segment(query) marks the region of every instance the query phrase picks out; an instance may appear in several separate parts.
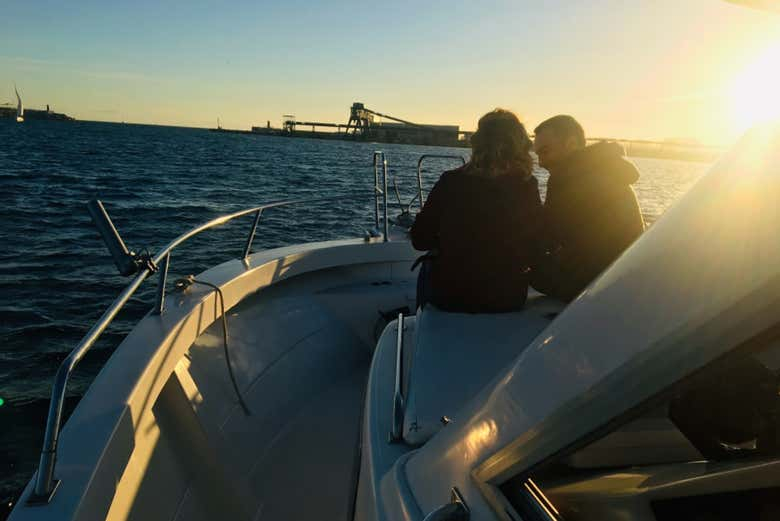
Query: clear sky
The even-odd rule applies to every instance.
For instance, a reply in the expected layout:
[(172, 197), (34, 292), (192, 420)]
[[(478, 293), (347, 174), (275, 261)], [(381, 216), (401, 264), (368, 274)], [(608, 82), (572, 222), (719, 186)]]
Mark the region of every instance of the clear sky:
[(580, 119), (589, 135), (631, 138), (692, 138), (711, 143), (728, 143), (756, 119), (780, 108), (780, 51), (780, 15), (761, 12), (717, 0), (472, 1), (306, 2), (297, 0), (216, 2), (190, 1), (9, 1), (3, 2), (0, 23), (0, 102), (13, 100), (13, 82), (17, 84), (27, 107), (46, 106), (85, 119), (213, 127), (218, 116), (229, 129), (280, 123), (282, 114), (295, 114), (299, 119), (346, 122), (350, 103), (361, 100), (369, 108), (422, 123), (456, 124), (472, 130), (481, 114), (497, 106), (515, 110), (531, 128), (547, 116), (567, 112)]

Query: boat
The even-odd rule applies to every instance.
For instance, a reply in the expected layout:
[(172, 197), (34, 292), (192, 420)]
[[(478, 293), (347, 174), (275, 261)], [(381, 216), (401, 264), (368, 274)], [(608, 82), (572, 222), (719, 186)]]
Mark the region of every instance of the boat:
[(24, 110), (21, 98), (15, 84), (14, 88), (17, 99), (17, 104), (16, 121), (20, 123), (24, 121)]
[[(388, 202), (387, 160), (381, 152), (374, 153), (372, 204), (375, 229), (353, 239), (307, 243), (259, 251), (251, 249), (263, 215), (286, 206), (328, 204), (341, 197), (273, 202), (220, 217), (175, 237), (154, 256), (130, 253), (101, 203), (92, 202), (89, 210), (120, 271), (133, 280), (61, 365), (55, 378), (39, 468), (10, 515), (12, 521), (272, 519), (433, 520), (567, 520), (776, 519), (780, 465), (780, 321), (780, 175), (780, 123), (753, 129), (574, 301), (567, 305), (532, 292), (524, 311), (498, 314), (449, 314), (430, 306), (415, 308), (414, 252), (401, 226), (394, 224)], [(158, 282), (153, 306), (111, 356), (60, 431), (69, 374), (135, 291), (150, 277)], [(242, 217), (249, 231), (239, 256), (196, 275), (167, 280), (175, 249), (196, 235)], [(418, 169), (419, 205), (424, 201), (420, 158)]]

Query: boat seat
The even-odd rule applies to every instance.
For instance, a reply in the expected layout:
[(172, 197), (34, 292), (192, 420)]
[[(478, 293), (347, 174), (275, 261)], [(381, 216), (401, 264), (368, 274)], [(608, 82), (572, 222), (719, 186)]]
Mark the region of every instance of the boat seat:
[(447, 423), (443, 416), (453, 421), (463, 405), (493, 379), (506, 366), (544, 329), (563, 308), (566, 304), (537, 294), (529, 297), (526, 307), (518, 312), (491, 314), (473, 314), (444, 312), (429, 304), (417, 315), (413, 344), (406, 349), (403, 376), (405, 391), (403, 438), (406, 443), (415, 446), (423, 444)]

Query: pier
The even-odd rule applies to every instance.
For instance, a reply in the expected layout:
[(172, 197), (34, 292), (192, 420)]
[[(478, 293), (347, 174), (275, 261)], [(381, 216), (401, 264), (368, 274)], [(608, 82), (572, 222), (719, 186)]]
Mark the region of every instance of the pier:
[[(350, 108), (349, 117), (346, 123), (327, 122), (300, 120), (291, 114), (284, 114), (282, 128), (271, 127), (270, 121), (264, 126), (253, 126), (250, 131), (243, 130), (211, 129), (212, 131), (288, 137), (308, 137), (313, 138), (438, 146), (469, 147), (472, 131), (464, 131), (455, 125), (436, 125), (417, 123), (367, 108), (363, 103), (355, 102)], [(616, 142), (622, 145), (628, 157), (645, 157), (706, 162), (714, 161), (723, 151), (722, 147), (705, 145), (677, 140), (659, 141), (598, 137), (586, 139), (588, 144), (606, 141)]]
[(593, 144), (599, 142), (618, 142), (624, 149), (627, 157), (642, 157), (704, 162), (714, 162), (725, 149), (719, 146), (704, 145), (699, 143), (682, 142), (673, 140), (663, 141), (622, 139), (618, 138), (587, 138), (587, 144)]
[[(351, 105), (347, 123), (341, 123), (298, 120), (294, 115), (284, 114), (282, 128), (273, 128), (268, 123), (265, 127), (253, 126), (252, 133), (293, 137), (313, 137), (327, 139), (334, 139), (442, 146), (468, 146), (468, 138), (471, 132), (462, 132), (456, 125), (434, 125), (417, 123), (367, 108), (363, 103), (356, 102)], [(379, 117), (390, 122), (378, 121)]]

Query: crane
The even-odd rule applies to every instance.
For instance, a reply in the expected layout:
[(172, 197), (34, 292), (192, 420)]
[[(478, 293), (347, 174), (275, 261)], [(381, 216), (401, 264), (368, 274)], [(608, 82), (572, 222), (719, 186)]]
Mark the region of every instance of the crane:
[(362, 134), (367, 132), (373, 123), (375, 116), (390, 120), (411, 126), (432, 131), (439, 131), (439, 128), (419, 124), (406, 120), (372, 110), (365, 107), (363, 103), (359, 102), (354, 102), (351, 107), (350, 112), (350, 118), (345, 129), (349, 133), (351, 129), (354, 134)]

